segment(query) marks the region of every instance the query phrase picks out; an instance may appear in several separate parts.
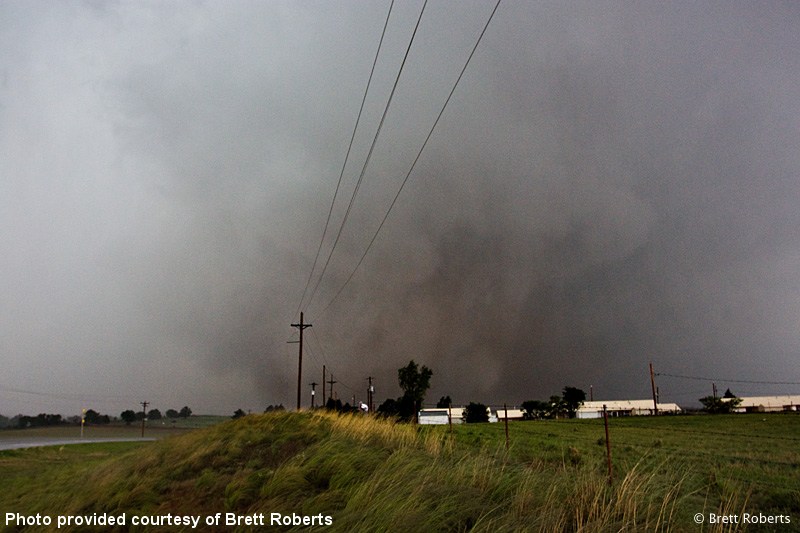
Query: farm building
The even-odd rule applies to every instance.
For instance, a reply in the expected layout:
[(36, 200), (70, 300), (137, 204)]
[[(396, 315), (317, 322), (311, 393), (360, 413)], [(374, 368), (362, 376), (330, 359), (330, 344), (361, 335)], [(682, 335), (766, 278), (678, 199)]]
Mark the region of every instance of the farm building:
[(461, 407), (452, 407), (450, 408), (429, 408), (423, 409), (418, 412), (418, 416), (419, 424), (431, 425), (440, 424), (449, 424), (449, 416), (452, 416), (452, 423), (459, 424), (463, 422), (465, 408)]
[[(603, 415), (603, 405), (606, 405), (609, 416), (630, 416), (653, 415), (653, 400), (648, 399), (646, 400), (618, 400), (596, 401), (585, 401), (576, 412), (576, 418), (601, 418)], [(659, 413), (678, 413), (682, 410), (676, 403), (658, 403), (658, 407)]]
[(740, 397), (741, 402), (734, 411), (740, 413), (749, 412), (773, 412), (790, 411), (795, 412), (800, 411), (800, 395), (785, 395), (781, 396)]
[(525, 414), (523, 410), (514, 408), (507, 409), (507, 411), (502, 408), (498, 408), (496, 411), (496, 416), (498, 420), (503, 420), (506, 416), (506, 412), (508, 420), (522, 420)]

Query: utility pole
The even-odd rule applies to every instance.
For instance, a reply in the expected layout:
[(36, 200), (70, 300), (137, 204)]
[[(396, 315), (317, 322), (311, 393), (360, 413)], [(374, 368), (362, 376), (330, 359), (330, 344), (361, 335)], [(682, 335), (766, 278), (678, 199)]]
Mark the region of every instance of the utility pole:
[(590, 401), (593, 401), (593, 387), (594, 386), (590, 385)]
[(311, 408), (313, 409), (315, 406), (315, 388), (318, 384), (315, 382), (310, 383), (310, 384), (312, 388), (311, 395)]
[(653, 367), (652, 362), (650, 362), (649, 367), (651, 384), (653, 400), (654, 404), (654, 415), (658, 416), (658, 407), (656, 390)]
[(301, 386), (303, 343), (303, 332), (305, 328), (313, 326), (310, 324), (305, 324), (303, 312), (300, 312), (300, 324), (291, 324), (292, 327), (297, 327), (299, 330), (299, 354), (298, 375), (297, 398), (297, 410), (301, 410)]
[(145, 401), (140, 403), (143, 407), (143, 413), (141, 429), (141, 436), (144, 437), (145, 424), (147, 415), (147, 407), (149, 403), (149, 402)]
[(331, 376), (330, 380), (328, 380), (328, 382), (330, 385), (330, 399), (334, 399), (333, 385), (338, 382), (334, 380), (333, 379), (332, 373)]
[(372, 413), (374, 408), (373, 403), (373, 398), (374, 388), (372, 384), (373, 376), (372, 378), (371, 376), (367, 378), (369, 382), (368, 395), (368, 409), (370, 413)]
[(323, 365), (322, 386), (323, 386), (322, 395), (322, 407), (325, 407), (327, 402), (326, 391), (325, 387), (326, 383), (325, 379), (326, 375), (326, 367), (327, 366)]
[(609, 438), (608, 419), (607, 407), (605, 403), (603, 406), (603, 414), (605, 430), (605, 440), (607, 455), (608, 479), (609, 485), (612, 484), (613, 478), (612, 462), (611, 453), (611, 447)]
[(717, 388), (715, 383), (713, 381), (712, 383), (712, 390), (713, 398), (716, 399), (717, 397)]

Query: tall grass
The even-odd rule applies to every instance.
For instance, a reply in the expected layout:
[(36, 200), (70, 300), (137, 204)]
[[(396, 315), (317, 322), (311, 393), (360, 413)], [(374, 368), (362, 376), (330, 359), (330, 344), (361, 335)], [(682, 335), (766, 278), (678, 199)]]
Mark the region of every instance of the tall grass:
[(42, 513), (100, 512), (208, 514), (229, 511), (245, 514), (274, 512), (332, 516), (330, 531), (464, 531), (485, 532), (510, 531), (575, 532), (696, 530), (690, 516), (696, 512), (741, 513), (749, 499), (723, 477), (708, 476), (704, 483), (697, 484), (703, 473), (664, 446), (651, 447), (639, 454), (630, 452), (615, 461), (615, 479), (609, 484), (603, 447), (574, 436), (590, 426), (518, 426), (539, 433), (524, 445), (513, 443), (510, 451), (490, 433), (497, 430), (489, 426), (456, 429), (454, 436), (445, 428), (422, 428), (364, 416), (341, 416), (321, 411), (255, 415), (136, 448), (121, 454), (94, 457), (85, 469), (78, 460), (59, 459), (56, 450), (42, 451), (50, 461), (30, 461), (31, 471), (45, 470), (38, 478), (24, 477), (26, 453), (0, 457), (0, 464), (14, 464), (18, 474), (0, 498), (0, 509)]

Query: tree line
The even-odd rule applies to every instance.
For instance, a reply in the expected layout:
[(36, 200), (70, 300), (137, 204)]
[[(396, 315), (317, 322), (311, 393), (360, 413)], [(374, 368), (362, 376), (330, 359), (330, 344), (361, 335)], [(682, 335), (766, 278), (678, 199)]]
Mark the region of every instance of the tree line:
[[(158, 408), (147, 411), (146, 416), (144, 411), (125, 410), (120, 415), (120, 419), (126, 423), (126, 425), (131, 425), (133, 422), (140, 421), (144, 418), (148, 420), (160, 420), (164, 417)], [(180, 418), (187, 418), (191, 416), (192, 410), (187, 406), (185, 406), (178, 411), (171, 409), (166, 409), (165, 418), (174, 420)]]
[[(377, 411), (381, 416), (397, 418), (402, 421), (418, 421), (418, 413), (421, 408), (433, 374), (431, 370), (424, 365), (420, 366), (412, 359), (407, 366), (398, 369), (398, 381), (403, 394), (395, 399), (389, 398), (380, 405)], [(574, 418), (580, 406), (586, 399), (586, 393), (581, 389), (569, 386), (565, 386), (560, 396), (551, 396), (548, 401), (531, 400), (522, 403), (526, 419), (538, 419), (564, 417)], [(489, 418), (489, 410), (486, 405), (476, 402), (470, 402), (465, 409), (464, 418), (466, 423), (481, 422), (487, 422)], [(437, 403), (437, 408), (448, 408), (452, 406), (452, 399), (448, 396), (443, 396)]]

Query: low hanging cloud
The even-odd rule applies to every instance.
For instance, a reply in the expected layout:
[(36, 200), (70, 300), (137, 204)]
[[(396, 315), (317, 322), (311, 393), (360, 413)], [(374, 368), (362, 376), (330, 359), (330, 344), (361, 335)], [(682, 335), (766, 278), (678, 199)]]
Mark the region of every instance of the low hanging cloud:
[[(412, 358), (434, 369), (430, 399), (449, 394), (458, 402), (513, 403), (558, 393), (564, 385), (578, 386), (602, 398), (644, 397), (649, 393), (648, 361), (665, 373), (760, 381), (797, 381), (800, 313), (798, 177), (798, 11), (791, 5), (685, 6), (503, 3), (383, 230), (353, 278), (335, 300), (386, 211), (491, 9), (478, 1), (457, 6), (429, 5), (352, 212), (314, 300), (302, 307), (309, 322), (304, 382), (320, 381), (322, 363), (333, 371), (341, 397), (364, 396), (367, 375), (374, 376), (379, 398), (397, 396), (396, 369)], [(312, 265), (388, 5), (328, 4), (76, 4), (32, 7), (12, 2), (0, 7), (0, 129), (2, 317), (3, 378), (0, 411), (79, 411), (82, 393), (115, 410), (146, 398), (164, 409), (189, 404), (195, 412), (294, 404), (297, 358), (291, 325)], [(403, 4), (395, 7), (322, 252), (323, 262), (351, 194), (421, 5)], [(660, 383), (663, 399), (694, 402), (705, 384), (665, 378)], [(733, 392), (783, 392), (787, 387), (743, 385)], [(31, 399), (9, 388), (45, 393)], [(76, 393), (74, 402), (54, 397)]]

